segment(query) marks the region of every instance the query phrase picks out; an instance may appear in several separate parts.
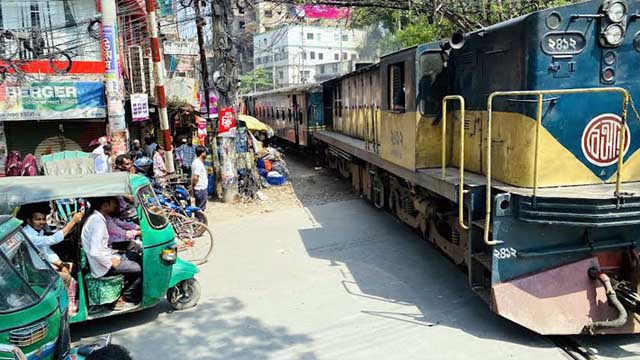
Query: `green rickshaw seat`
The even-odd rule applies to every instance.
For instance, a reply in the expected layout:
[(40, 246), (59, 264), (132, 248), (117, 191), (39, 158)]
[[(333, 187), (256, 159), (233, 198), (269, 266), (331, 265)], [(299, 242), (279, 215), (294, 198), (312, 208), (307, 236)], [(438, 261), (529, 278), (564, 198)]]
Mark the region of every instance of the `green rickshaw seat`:
[(87, 262), (85, 252), (81, 248), (80, 266), (84, 273), (85, 273), (84, 278), (90, 306), (102, 305), (112, 303), (118, 300), (121, 295), (124, 285), (124, 275), (107, 276), (99, 278), (96, 278), (92, 276)]

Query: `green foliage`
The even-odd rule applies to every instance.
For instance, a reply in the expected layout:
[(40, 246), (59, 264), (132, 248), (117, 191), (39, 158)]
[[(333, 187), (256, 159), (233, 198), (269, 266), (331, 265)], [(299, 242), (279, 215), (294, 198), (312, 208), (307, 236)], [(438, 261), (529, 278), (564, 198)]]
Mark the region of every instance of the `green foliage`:
[(480, 1), (452, 0), (445, 2), (438, 2), (430, 0), (414, 0), (412, 10), (394, 10), (386, 8), (357, 8), (352, 12), (351, 27), (365, 29), (367, 33), (367, 37), (360, 51), (361, 58), (372, 58), (404, 48), (448, 38), (455, 30), (467, 32), (545, 8), (561, 6), (575, 2), (578, 0), (535, 0), (531, 1), (517, 0), (484, 0)]
[(265, 91), (273, 89), (272, 74), (270, 71), (266, 71), (264, 67), (260, 67), (243, 75), (240, 78), (241, 83), (240, 88), (240, 93), (245, 94), (253, 92), (254, 90), (259, 91)]

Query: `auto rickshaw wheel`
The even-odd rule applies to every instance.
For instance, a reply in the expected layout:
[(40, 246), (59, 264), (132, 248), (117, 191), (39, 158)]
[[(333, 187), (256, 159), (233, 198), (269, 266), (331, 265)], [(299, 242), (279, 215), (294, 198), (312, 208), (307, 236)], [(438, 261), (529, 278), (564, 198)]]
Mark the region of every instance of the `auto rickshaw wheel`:
[(171, 306), (176, 310), (183, 310), (191, 308), (197, 305), (199, 299), (201, 294), (201, 289), (199, 283), (196, 279), (188, 279), (182, 281), (175, 286), (167, 290), (167, 299)]

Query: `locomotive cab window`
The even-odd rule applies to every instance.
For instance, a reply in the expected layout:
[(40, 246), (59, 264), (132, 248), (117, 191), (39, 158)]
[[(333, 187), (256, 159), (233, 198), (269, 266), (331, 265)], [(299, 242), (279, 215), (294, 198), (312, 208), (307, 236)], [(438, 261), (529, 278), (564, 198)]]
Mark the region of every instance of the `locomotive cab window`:
[(441, 101), (446, 94), (446, 70), (444, 60), (440, 51), (436, 51), (422, 53), (420, 60), (420, 78), (418, 88), (418, 94), (419, 108), (422, 115), (439, 115), (442, 107)]
[(389, 86), (389, 98), (390, 110), (394, 111), (403, 112), (405, 111), (406, 101), (406, 87), (404, 63), (403, 62), (389, 65)]

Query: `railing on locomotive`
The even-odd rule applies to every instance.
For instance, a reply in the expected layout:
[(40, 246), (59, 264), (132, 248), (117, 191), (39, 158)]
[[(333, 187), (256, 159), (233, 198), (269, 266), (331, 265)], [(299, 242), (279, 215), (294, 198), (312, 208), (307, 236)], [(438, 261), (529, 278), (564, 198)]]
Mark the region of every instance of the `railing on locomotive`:
[[(607, 88), (588, 88), (545, 90), (515, 91), (500, 91), (492, 93), (488, 98), (487, 105), (488, 116), (487, 131), (487, 141), (486, 162), (487, 166), (486, 175), (486, 209), (484, 232), (484, 243), (490, 246), (501, 244), (504, 241), (496, 240), (489, 240), (491, 215), (491, 207), (492, 197), (490, 196), (492, 184), (491, 179), (492, 157), (492, 125), (493, 101), (496, 97), (509, 96), (537, 96), (536, 128), (534, 148), (534, 160), (532, 197), (535, 204), (538, 187), (539, 140), (542, 126), (542, 105), (545, 95), (562, 95), (579, 94), (602, 93), (619, 93), (623, 96), (622, 107), (621, 125), (619, 131), (619, 137), (620, 141), (619, 145), (617, 166), (616, 185), (614, 195), (619, 198), (622, 194), (620, 190), (621, 186), (622, 176), (624, 161), (624, 148), (626, 132), (625, 127), (630, 96), (626, 89), (619, 87), (611, 87)], [(463, 169), (459, 170), (462, 174)]]
[(447, 121), (447, 105), (449, 101), (459, 101), (461, 108), (461, 113), (460, 117), (461, 121), (460, 128), (460, 154), (459, 177), (458, 204), (459, 208), (459, 217), (458, 221), (461, 228), (465, 230), (470, 229), (464, 222), (464, 194), (469, 191), (464, 190), (464, 130), (465, 108), (466, 106), (464, 97), (460, 95), (448, 95), (443, 98), (442, 103), (442, 142), (441, 157), (442, 179), (445, 179), (446, 175), (446, 143)]

